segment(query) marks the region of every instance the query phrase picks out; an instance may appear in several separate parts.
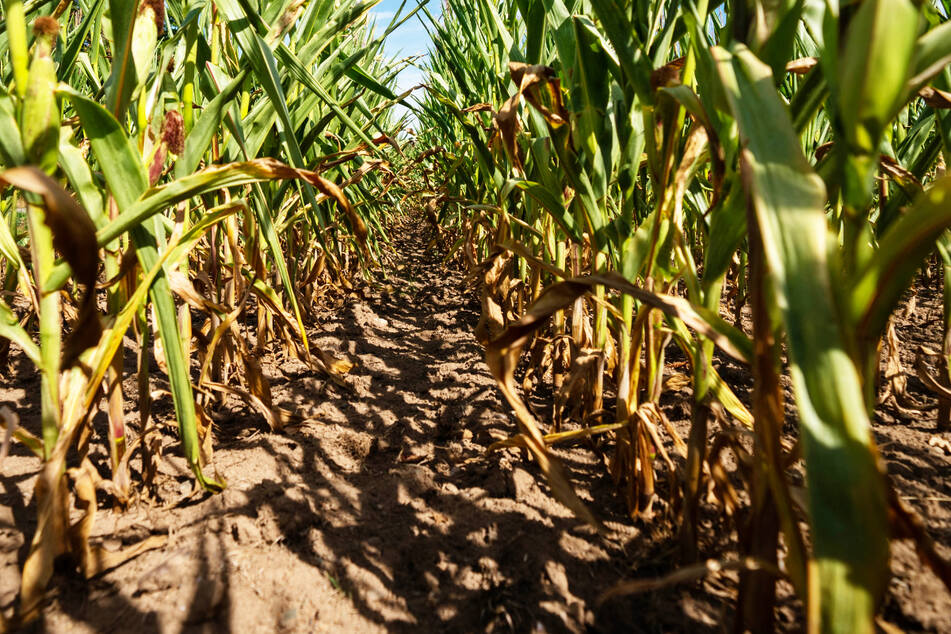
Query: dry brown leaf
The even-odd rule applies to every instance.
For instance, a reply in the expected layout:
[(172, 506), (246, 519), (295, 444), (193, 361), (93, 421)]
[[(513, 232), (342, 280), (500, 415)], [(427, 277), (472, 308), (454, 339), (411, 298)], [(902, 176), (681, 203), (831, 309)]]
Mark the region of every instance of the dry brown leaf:
[(951, 93), (930, 86), (926, 86), (919, 90), (918, 95), (924, 99), (925, 103), (933, 108), (940, 109), (947, 109), (951, 108)]
[(915, 196), (923, 190), (923, 186), (920, 180), (911, 172), (900, 165), (897, 160), (884, 154), (880, 154), (880, 165), (882, 172), (890, 177), (911, 196)]
[(388, 162), (380, 159), (376, 159), (366, 158), (357, 170), (345, 181), (341, 185), (342, 189), (361, 181), (365, 175), (375, 170), (381, 170), (392, 174)]
[(121, 281), (132, 273), (138, 265), (138, 259), (135, 247), (132, 244), (122, 255), (119, 271), (115, 276), (101, 283), (97, 284), (97, 289), (103, 289), (108, 288)]
[[(643, 303), (680, 319), (686, 324), (709, 338), (723, 350), (738, 360), (746, 361), (745, 355), (724, 335), (718, 332), (696, 313), (690, 303), (679, 297), (658, 294), (636, 287), (619, 275), (609, 274), (575, 278), (554, 284), (545, 290), (527, 310), (520, 320), (511, 324), (489, 342), (486, 349), (487, 363), (507, 400), (514, 410), (527, 446), (548, 478), (555, 497), (582, 518), (596, 524), (593, 516), (576, 495), (558, 461), (548, 453), (544, 438), (533, 415), (516, 391), (514, 375), (522, 350), (535, 331), (544, 326), (553, 314), (568, 307), (599, 284), (631, 295)], [(638, 435), (637, 455), (647, 452), (646, 441)]]
[[(496, 298), (499, 293), (499, 287), (503, 281), (506, 269), (511, 259), (511, 254), (505, 252), (495, 254), (481, 264), (483, 283), (481, 291), (483, 308), (479, 321), (475, 329), (475, 336), (480, 343), (486, 343), (499, 332), (504, 325), (504, 317), (501, 306)], [(471, 274), (476, 275), (478, 270)]]
[(361, 248), (367, 256), (369, 254), (367, 243), (368, 232), (364, 222), (354, 210), (340, 187), (331, 181), (315, 173), (310, 173), (312, 176), (306, 179), (317, 188), (320, 192), (336, 201), (339, 207), (347, 217), (351, 230), (356, 237)]
[(402, 156), (404, 155), (398, 141), (389, 135), (382, 134), (373, 139), (374, 145), (378, 146), (385, 143), (393, 147), (396, 152)]
[(493, 109), (491, 104), (482, 102), (484, 103), (478, 103), (463, 109), (461, 112), (466, 113), (470, 113), (488, 111), (492, 111)]
[(332, 355), (321, 349), (317, 349), (316, 352), (321, 362), (334, 373), (342, 375), (346, 374), (355, 366), (354, 362), (346, 358), (339, 358)]
[(803, 75), (807, 73), (818, 64), (818, 59), (814, 57), (804, 57), (787, 62), (785, 69), (788, 72), (798, 75)]
[[(54, 450), (54, 454), (45, 464), (36, 483), (34, 493), (37, 504), (37, 526), (21, 576), (20, 605), (19, 614), (25, 623), (35, 617), (36, 611), (40, 608), (48, 582), (52, 575), (54, 560), (67, 551), (68, 492), (65, 483), (65, 475), (63, 467), (65, 462), (65, 446), (61, 451)], [(64, 445), (62, 438), (57, 444), (57, 448)]]
[(57, 182), (41, 170), (31, 166), (11, 168), (0, 173), (0, 189), (8, 185), (41, 196), (45, 210), (44, 221), (51, 231), (54, 248), (61, 253), (72, 269), (78, 283), (84, 287), (84, 292), (80, 305), (80, 312), (72, 330), (64, 342), (62, 364), (65, 369), (75, 364), (82, 352), (98, 343), (102, 330), (95, 299), (95, 290), (99, 261), (99, 251), (95, 226), (85, 209)]
[(226, 314), (229, 312), (227, 307), (210, 301), (200, 294), (189, 279), (179, 270), (166, 271), (166, 274), (172, 291), (189, 305), (198, 310), (211, 313)]
[[(561, 106), (560, 84), (553, 68), (542, 65), (530, 65), (519, 62), (509, 62), (509, 70), (512, 78), (518, 89), (503, 105), (494, 117), (494, 124), (498, 131), (504, 147), (517, 170), (522, 171), (522, 161), (516, 141), (516, 135), (520, 125), (518, 117), (518, 106), (523, 95), (537, 109), (554, 125), (563, 125), (567, 119), (562, 116), (563, 106)], [(553, 113), (541, 103), (536, 93), (528, 94), (526, 92), (538, 85), (549, 85), (549, 95), (555, 101), (558, 112)]]
[(213, 463), (213, 452), (214, 440), (213, 425), (211, 419), (200, 404), (196, 403), (195, 407), (197, 423), (196, 427), (199, 443), (199, 463), (202, 468)]
[(664, 391), (679, 391), (684, 389), (692, 384), (692, 379), (686, 373), (676, 372), (669, 376), (664, 380), (663, 387)]
[[(338, 206), (347, 218), (351, 230), (356, 237), (362, 249), (368, 254), (366, 241), (368, 235), (365, 223), (354, 210), (340, 187), (315, 171), (297, 169), (271, 158), (258, 158), (242, 164), (251, 171), (256, 172), (261, 178), (301, 179), (313, 185), (321, 194), (336, 201)], [(215, 168), (225, 170), (229, 169), (229, 165), (222, 165)]]
[[(544, 116), (548, 124), (555, 128), (567, 123), (569, 117), (562, 100), (560, 80), (552, 69), (545, 67), (521, 66), (516, 65), (516, 69), (512, 73), (513, 80), (521, 86), (525, 80), (524, 73), (529, 72), (542, 75), (544, 82), (533, 81), (525, 88), (524, 95), (526, 100)], [(553, 110), (546, 106), (541, 99), (542, 93), (538, 91), (543, 87), (546, 89), (547, 100), (552, 104)], [(510, 72), (514, 64), (510, 63)]]
[(208, 376), (211, 368), (211, 363), (215, 356), (215, 350), (226, 334), (231, 331), (232, 327), (243, 312), (246, 306), (247, 296), (253, 286), (245, 291), (245, 295), (240, 302), (238, 302), (237, 307), (225, 316), (215, 330), (209, 343), (205, 347), (204, 356), (199, 375), (199, 385), (203, 384)]
[(650, 78), (650, 83), (651, 89), (656, 91), (659, 88), (676, 85), (681, 83), (680, 73), (685, 64), (686, 58), (680, 57), (652, 71)]
[(232, 395), (239, 398), (262, 414), (273, 431), (282, 431), (285, 427), (303, 425), (311, 420), (277, 406), (268, 406), (258, 397), (243, 389), (214, 382), (206, 381), (198, 389), (205, 391), (210, 390)]
[(915, 367), (917, 376), (934, 395), (941, 400), (947, 401), (951, 401), (951, 386), (948, 385), (948, 379), (942, 380), (932, 375), (925, 361), (926, 357), (940, 358), (939, 363), (944, 364), (943, 356), (936, 352), (920, 345), (916, 358)]

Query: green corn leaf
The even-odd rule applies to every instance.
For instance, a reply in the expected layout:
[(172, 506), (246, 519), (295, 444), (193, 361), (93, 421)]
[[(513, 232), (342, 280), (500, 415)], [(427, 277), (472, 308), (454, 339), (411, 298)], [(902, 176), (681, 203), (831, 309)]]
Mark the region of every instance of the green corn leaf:
[(12, 167), (22, 165), (27, 161), (16, 119), (13, 101), (10, 95), (0, 88), (0, 160), (5, 167)]
[(24, 5), (22, 0), (4, 0), (4, 13), (7, 41), (7, 47), (13, 69), (13, 75), (16, 86), (16, 92), (22, 98), (26, 91), (28, 80), (28, 73), (29, 55), (27, 45), (27, 31)]
[(226, 110), (231, 104), (234, 96), (240, 88), (249, 71), (243, 70), (214, 98), (206, 104), (194, 127), (186, 138), (184, 154), (177, 160), (175, 168), (177, 177), (181, 178), (194, 172), (216, 133), (219, 129)]
[(23, 268), (25, 264), (20, 254), (18, 246), (11, 232), (11, 229), (5, 218), (0, 218), (0, 252), (8, 261), (8, 263), (18, 268)]
[(59, 154), (59, 164), (77, 195), (81, 203), (98, 229), (102, 228), (108, 220), (103, 213), (103, 199), (99, 183), (94, 179), (88, 163), (81, 150), (71, 143), (70, 132), (69, 128), (64, 127), (60, 129)]
[(951, 63), (951, 23), (947, 21), (930, 30), (918, 39), (915, 45), (912, 77), (908, 80), (907, 93), (912, 94)]
[(600, 24), (613, 46), (626, 81), (633, 89), (642, 102), (649, 104), (652, 100), (651, 96), (650, 77), (652, 69), (637, 35), (637, 31), (630, 24), (629, 14), (618, 0), (607, 0), (592, 3), (592, 7), (600, 20)]
[(904, 101), (906, 93), (905, 83), (911, 68), (918, 25), (918, 11), (909, 0), (869, 0), (861, 4), (848, 29), (838, 77), (838, 111), (844, 125), (846, 137), (853, 149), (866, 153), (876, 150), (884, 126), (893, 118)]
[(92, 28), (93, 24), (101, 20), (102, 15), (105, 5), (105, 0), (96, 0), (85, 12), (82, 21), (78, 27), (70, 33), (67, 47), (57, 68), (58, 79), (65, 81), (71, 72), (78, 56)]
[(731, 54), (720, 48), (714, 49), (721, 80), (744, 142), (742, 165), (747, 196), (758, 226), (772, 289), (783, 316), (804, 447), (813, 553), (808, 614), (810, 629), (828, 632), (874, 632), (874, 611), (886, 584), (888, 569), (888, 525), (883, 477), (878, 470), (859, 372), (850, 358), (839, 318), (827, 256), (830, 237), (824, 210), (826, 189), (803, 156), (787, 110), (774, 89), (770, 69), (740, 45)]
[[(144, 192), (140, 198), (127, 206), (119, 215), (97, 231), (97, 239), (100, 246), (105, 246), (117, 238), (139, 226), (156, 215), (178, 203), (204, 194), (227, 188), (288, 178), (298, 178), (297, 172), (283, 164), (269, 159), (258, 159), (253, 161), (212, 166), (166, 184), (151, 188)], [(68, 267), (60, 264), (46, 291), (54, 290), (61, 287), (69, 275)]]
[(107, 109), (116, 117), (120, 117), (127, 109), (136, 83), (136, 74), (135, 65), (132, 57), (133, 31), (135, 23), (135, 13), (139, 4), (137, 0), (109, 0), (108, 23), (111, 30), (112, 46), (112, 64), (111, 71), (105, 85), (106, 89), (105, 100)]
[(560, 191), (556, 194), (539, 183), (526, 180), (515, 181), (515, 186), (529, 195), (545, 208), (566, 234), (574, 240), (580, 243), (582, 236), (578, 230), (573, 216), (560, 200)]
[[(132, 143), (113, 116), (97, 103), (70, 89), (63, 91), (70, 99), (82, 122), (84, 130), (90, 135), (91, 148), (103, 170), (109, 189), (115, 198), (121, 214), (131, 208), (147, 186), (147, 177)], [(169, 282), (164, 272), (160, 271), (150, 286), (149, 291), (165, 355), (183, 450), (196, 478), (203, 487), (213, 490), (220, 489), (222, 485), (203, 476), (199, 460), (199, 446), (194, 397), (192, 392), (188, 367), (178, 329), (177, 314)], [(150, 218), (130, 226), (130, 234), (136, 247), (136, 255), (143, 269), (150, 272), (159, 262), (160, 235), (164, 243), (164, 227), (157, 217)]]
[(859, 338), (880, 337), (884, 332), (893, 309), (927, 256), (932, 252), (938, 239), (951, 225), (951, 176), (946, 176), (932, 185), (915, 203), (912, 208), (890, 226), (887, 232), (880, 238), (877, 253), (857, 275), (850, 298), (851, 311)]
[(746, 235), (746, 201), (741, 188), (738, 183), (726, 197), (721, 206), (712, 210), (707, 247), (704, 256), (704, 286), (708, 288), (725, 274), (731, 263), (733, 255)]
[[(166, 359), (169, 381), (179, 425), (179, 431), (184, 454), (197, 480), (202, 487), (209, 490), (219, 490), (223, 488), (223, 484), (206, 477), (202, 471), (200, 461), (200, 448), (197, 431), (197, 417), (189, 373), (188, 360), (185, 356), (177, 321), (177, 313), (170, 285), (164, 271), (159, 271), (151, 285), (149, 293)], [(135, 244), (137, 257), (143, 270), (151, 270), (160, 265), (157, 236), (164, 233), (164, 229), (158, 218), (154, 218), (131, 230), (131, 236)]]
[(104, 177), (121, 210), (131, 205), (148, 186), (147, 176), (140, 157), (132, 141), (126, 134), (115, 117), (101, 105), (67, 86), (61, 85), (58, 92), (69, 98), (80, 119), (92, 149), (102, 167)]
[(39, 347), (34, 343), (28, 334), (19, 323), (15, 315), (5, 302), (0, 299), (0, 338), (8, 339), (17, 345), (37, 367), (42, 366), (42, 360)]
[(104, 331), (102, 339), (94, 352), (89, 364), (92, 369), (90, 381), (90, 390), (87, 396), (87, 407), (92, 405), (93, 400), (98, 394), (98, 388), (136, 314), (144, 307), (152, 284), (165, 268), (174, 269), (191, 250), (202, 236), (213, 226), (240, 210), (246, 210), (246, 205), (242, 202), (235, 202), (210, 210), (197, 222), (184, 231), (177, 239), (170, 243), (151, 269), (146, 272), (135, 291), (115, 318), (109, 328)]
[(27, 87), (22, 106), (20, 128), (27, 161), (49, 174), (55, 170), (57, 162), (59, 134), (59, 110), (54, 89), (56, 85), (56, 71), (52, 56), (52, 35), (44, 34), (37, 36), (30, 67)]

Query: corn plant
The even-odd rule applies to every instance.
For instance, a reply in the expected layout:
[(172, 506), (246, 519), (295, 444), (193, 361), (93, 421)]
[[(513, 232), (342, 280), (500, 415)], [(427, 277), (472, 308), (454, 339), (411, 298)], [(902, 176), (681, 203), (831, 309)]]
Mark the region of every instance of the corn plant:
[[(428, 190), (438, 220), (457, 235), (456, 246), (482, 280), (483, 318), (477, 333), (487, 345), (488, 362), (519, 421), (519, 434), (497, 445), (527, 447), (548, 477), (553, 493), (583, 519), (598, 521), (575, 494), (549, 445), (595, 435), (613, 440), (612, 474), (633, 516), (649, 518), (658, 499), (653, 454), (659, 455), (669, 480), (667, 506), (678, 515), (684, 557), (697, 558), (698, 503), (707, 478), (726, 511), (738, 518), (739, 550), (756, 563), (741, 574), (737, 629), (772, 630), (780, 533), (787, 553), (782, 571), (805, 602), (811, 631), (871, 631), (888, 576), (889, 517), (909, 517), (883, 476), (870, 430), (878, 394), (879, 348), (891, 314), (922, 263), (943, 241), (949, 223), (948, 182), (934, 167), (948, 147), (949, 5), (880, 0), (840, 5), (559, 0), (447, 0), (441, 20), (429, 18), (433, 38), (418, 148), (446, 148), (425, 156), (437, 177)], [(665, 350), (671, 340), (681, 348), (692, 369), (693, 401), (689, 437), (682, 440), (658, 406), (665, 387)], [(785, 355), (792, 380), (807, 491), (801, 507), (787, 471), (800, 453), (781, 433), (785, 417), (780, 376)], [(551, 376), (556, 399), (547, 434), (520, 394), (513, 374), (524, 350), (532, 359), (521, 388), (530, 390), (538, 377)], [(723, 353), (749, 366), (753, 379), (749, 410), (712, 362)], [(748, 512), (735, 514), (739, 498), (718, 457), (729, 448), (747, 465)], [(558, 429), (570, 401), (580, 428)], [(618, 394), (612, 412), (603, 402), (606, 379)], [(747, 428), (756, 440), (750, 452), (732, 427)], [(744, 304), (752, 309), (749, 329), (739, 319)], [(667, 452), (668, 442), (682, 456), (678, 465)], [(727, 427), (710, 439), (714, 420)]]
[[(393, 94), (396, 73), (406, 62), (382, 57), (382, 38), (412, 13), (399, 16), (379, 34), (368, 21), (373, 1), (259, 3), (244, 1), (79, 0), (58, 5), (4, 1), (0, 99), (0, 240), (4, 289), (16, 302), (0, 301), (0, 335), (34, 363), (42, 380), (40, 434), (18, 427), (12, 433), (44, 461), (36, 487), (38, 526), (24, 567), (17, 621), (26, 622), (38, 612), (56, 557), (69, 553), (88, 578), (161, 541), (152, 539), (117, 555), (88, 544), (96, 507), (96, 472), (86, 456), (94, 435), (90, 417), (99, 406), (107, 413), (111, 480), (105, 485), (121, 505), (133, 494), (131, 455), (140, 452), (145, 492), (152, 485), (158, 457), (151, 403), (158, 393), (149, 377), (153, 360), (167, 380), (182, 449), (200, 488), (216, 492), (226, 484), (213, 473), (210, 409), (227, 394), (241, 398), (277, 430), (301, 417), (275, 405), (255, 353), (273, 344), (338, 381), (349, 365), (309, 346), (304, 324), (322, 297), (344, 289), (376, 267), (386, 243), (381, 216), (384, 205), (398, 205), (389, 190), (399, 181), (388, 160), (402, 155), (396, 136), (405, 121), (393, 118), (391, 107), (406, 97)], [(128, 427), (121, 387), (128, 333), (135, 338), (138, 429)], [(71, 495), (86, 512), (82, 520), (70, 525), (68, 511)]]

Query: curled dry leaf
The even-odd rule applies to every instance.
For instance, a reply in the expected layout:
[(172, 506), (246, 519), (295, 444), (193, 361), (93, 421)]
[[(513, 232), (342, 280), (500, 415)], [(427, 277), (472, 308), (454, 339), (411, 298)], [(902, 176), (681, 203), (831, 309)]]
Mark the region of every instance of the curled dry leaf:
[[(508, 62), (511, 76), (518, 89), (503, 105), (495, 115), (494, 122), (506, 150), (517, 170), (521, 171), (522, 163), (516, 142), (516, 135), (519, 127), (518, 108), (522, 96), (545, 116), (546, 120), (553, 126), (563, 125), (567, 120), (561, 97), (560, 83), (553, 68), (542, 65), (530, 65), (518, 62)], [(549, 97), (555, 108), (554, 112), (544, 105), (538, 93), (532, 89), (539, 86), (546, 86)]]
[(617, 273), (608, 273), (580, 278), (575, 278), (569, 282), (585, 284), (588, 288), (601, 284), (609, 288), (632, 296), (638, 301), (660, 310), (670, 316), (678, 318), (691, 328), (710, 339), (718, 347), (737, 361), (748, 363), (752, 355), (752, 345), (748, 337), (714, 313), (693, 305), (688, 301), (680, 297), (665, 295), (642, 289), (632, 284)]
[(928, 390), (932, 392), (934, 396), (943, 401), (951, 401), (951, 387), (947, 378), (943, 379), (934, 376), (929, 369), (926, 362), (927, 358), (939, 358), (939, 365), (943, 366), (947, 376), (947, 367), (943, 356), (936, 352), (925, 347), (921, 346), (917, 352), (915, 366), (916, 374)]
[(30, 620), (41, 605), (46, 586), (53, 573), (54, 560), (67, 551), (67, 543), (68, 493), (62, 472), (65, 450), (58, 456), (54, 449), (54, 457), (45, 464), (35, 485), (35, 494), (38, 508), (37, 527), (21, 576), (20, 606), (19, 617), (25, 621)]
[[(909, 197), (913, 198), (923, 191), (923, 186), (920, 180), (910, 171), (904, 167), (894, 158), (884, 154), (880, 154), (879, 159), (879, 165), (883, 175), (890, 178), (904, 190)], [(834, 142), (830, 141), (820, 145), (815, 149), (814, 155), (817, 161), (821, 161), (832, 151), (835, 146)]]
[(401, 148), (397, 140), (392, 137), (388, 135), (380, 135), (373, 139), (374, 144), (378, 146), (385, 143), (391, 146), (399, 155), (404, 156)]
[[(365, 253), (368, 253), (367, 246), (368, 233), (365, 223), (355, 211), (340, 187), (331, 181), (321, 176), (318, 172), (307, 170), (297, 169), (271, 158), (259, 158), (242, 164), (255, 173), (263, 180), (276, 178), (287, 179), (301, 179), (312, 185), (325, 197), (333, 199), (346, 217), (351, 230)], [(224, 171), (229, 170), (229, 165), (215, 166)]]
[(650, 77), (650, 85), (652, 90), (656, 90), (660, 88), (676, 85), (681, 83), (681, 79), (680, 74), (685, 64), (686, 57), (680, 57), (652, 71)]
[(106, 289), (121, 281), (132, 273), (138, 265), (138, 260), (134, 246), (130, 246), (127, 250), (123, 252), (120, 264), (119, 271), (111, 278), (103, 282), (97, 284), (97, 289)]
[(482, 102), (484, 103), (478, 103), (463, 109), (462, 112), (465, 113), (483, 112), (486, 111), (491, 112), (493, 109), (491, 104)]
[(923, 191), (923, 186), (920, 180), (911, 172), (905, 168), (896, 160), (889, 156), (882, 154), (880, 157), (880, 165), (882, 172), (896, 182), (912, 198), (916, 196)]
[(505, 274), (512, 255), (507, 252), (495, 254), (479, 266), (483, 271), (482, 303), (483, 309), (478, 323), (474, 331), (477, 339), (481, 343), (485, 344), (500, 331), (504, 324), (504, 316), (500, 305), (496, 298), (499, 287)]
[(918, 91), (918, 95), (924, 99), (925, 103), (933, 108), (940, 109), (947, 109), (951, 108), (951, 93), (927, 85)]
[(565, 419), (564, 412), (570, 401), (574, 405), (575, 410), (569, 410), (569, 417), (573, 416), (590, 393), (598, 374), (602, 371), (602, 363), (603, 353), (599, 350), (591, 348), (581, 348), (573, 359), (567, 377), (557, 391), (555, 395), (553, 410), (553, 417), (556, 431)]
[(814, 57), (803, 57), (787, 62), (785, 69), (787, 72), (799, 75), (804, 75), (807, 73), (818, 64), (818, 59)]
[[(544, 440), (547, 446), (565, 443), (614, 431), (625, 427), (628, 423), (622, 422), (620, 423), (611, 423), (586, 427), (581, 429), (545, 434)], [(523, 433), (518, 433), (510, 437), (492, 443), (486, 451), (490, 453), (501, 449), (517, 447), (528, 449), (527, 438)]]
[[(78, 405), (82, 399), (74, 398), (80, 390), (73, 390), (64, 404), (64, 419), (63, 428), (34, 485), (34, 496), (37, 508), (37, 525), (21, 575), (20, 606), (18, 617), (25, 623), (35, 617), (42, 604), (48, 582), (53, 573), (55, 559), (70, 551), (72, 542), (69, 538), (69, 493), (66, 483), (66, 454), (73, 446), (78, 430), (84, 426), (79, 424), (84, 415), (69, 405)], [(70, 387), (78, 387), (77, 382), (86, 382), (79, 369), (72, 369), (66, 377), (77, 379)], [(79, 408), (82, 412), (87, 408)]]
[(335, 200), (339, 208), (343, 211), (347, 218), (350, 225), (351, 230), (357, 239), (360, 246), (365, 255), (369, 255), (367, 244), (368, 231), (364, 222), (351, 206), (342, 189), (331, 181), (315, 173), (310, 173), (314, 177), (305, 179), (312, 184), (324, 195)]
[[(320, 349), (316, 349), (316, 358), (309, 351), (298, 344), (296, 339), (288, 342), (296, 347), (297, 357), (308, 364), (312, 369), (324, 373), (339, 387), (352, 391), (353, 387), (343, 379), (342, 375), (346, 374), (353, 366), (353, 362), (347, 359), (339, 359)], [(255, 279), (248, 288), (249, 292), (255, 295), (258, 301), (268, 309), (289, 332), (294, 333), (300, 338), (298, 326), (292, 315), (285, 310), (276, 296), (260, 279)]]
[(78, 468), (69, 469), (68, 474), (73, 481), (76, 498), (76, 506), (83, 512), (83, 516), (69, 528), (70, 550), (79, 560), (82, 573), (86, 579), (90, 579), (118, 566), (146, 551), (163, 547), (167, 541), (167, 537), (163, 535), (150, 536), (133, 545), (115, 552), (107, 550), (100, 546), (90, 546), (89, 537), (93, 527), (97, 510), (96, 489), (102, 479), (87, 458)]
[(258, 396), (240, 388), (210, 381), (205, 381), (198, 389), (205, 391), (214, 391), (235, 396), (262, 414), (273, 431), (281, 431), (288, 426), (296, 426), (308, 423), (309, 419), (278, 406), (268, 405)]
[(392, 173), (387, 161), (380, 159), (365, 158), (363, 164), (362, 163), (347, 180), (342, 183), (341, 187), (345, 188), (361, 181), (366, 174), (376, 170), (380, 170), (388, 173)]
[[(510, 62), (510, 70), (513, 80), (522, 87), (526, 100), (542, 114), (551, 126), (556, 127), (566, 124), (568, 120), (568, 113), (564, 106), (561, 93), (560, 80), (553, 69), (543, 66), (526, 66)], [(549, 102), (554, 110), (545, 105), (542, 95), (546, 95)], [(546, 90), (545, 94), (539, 91), (542, 87)]]
[(832, 149), (835, 144), (831, 141), (830, 141), (817, 146), (814, 151), (814, 154), (816, 161), (820, 161), (827, 156)]
[(885, 356), (885, 366), (883, 374), (883, 389), (878, 398), (878, 403), (889, 403), (903, 416), (911, 420), (917, 420), (922, 416), (921, 405), (915, 403), (911, 396), (907, 391), (907, 376), (900, 358), (900, 344), (894, 324), (894, 320), (889, 320), (885, 338), (888, 350)]

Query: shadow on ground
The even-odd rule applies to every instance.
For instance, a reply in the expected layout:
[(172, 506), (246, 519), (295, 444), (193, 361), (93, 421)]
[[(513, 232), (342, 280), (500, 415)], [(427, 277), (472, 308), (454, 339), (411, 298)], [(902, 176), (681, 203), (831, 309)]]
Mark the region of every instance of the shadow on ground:
[[(275, 401), (310, 417), (309, 423), (284, 434), (270, 434), (255, 414), (239, 408), (217, 418), (215, 467), (229, 487), (217, 496), (190, 496), (190, 477), (170, 435), (163, 470), (167, 508), (141, 502), (125, 513), (102, 511), (94, 532), (108, 547), (135, 542), (150, 534), (168, 534), (168, 543), (88, 583), (65, 573), (57, 575), (37, 630), (172, 632), (187, 631), (615, 631), (622, 632), (720, 631), (728, 625), (735, 588), (733, 582), (714, 579), (598, 604), (600, 594), (620, 581), (669, 573), (678, 561), (669, 525), (661, 520), (639, 528), (624, 517), (598, 453), (582, 446), (559, 451), (580, 492), (608, 529), (597, 535), (551, 499), (534, 466), (515, 451), (486, 454), (486, 447), (516, 430), (472, 334), (480, 307), (458, 271), (443, 266), (418, 227), (408, 225), (399, 233), (398, 260), (384, 285), (369, 287), (323, 317), (320, 327), (311, 333), (311, 344), (355, 361), (346, 390), (275, 352), (261, 361), (273, 382)], [(11, 610), (27, 542), (17, 528), (33, 530), (32, 479), (38, 463), (21, 452), (9, 457), (0, 484), (1, 607)], [(707, 524), (704, 532), (715, 535), (705, 554), (712, 556), (730, 540), (730, 528)], [(780, 628), (796, 629), (795, 609), (780, 612)], [(34, 397), (23, 389), (21, 407)]]

